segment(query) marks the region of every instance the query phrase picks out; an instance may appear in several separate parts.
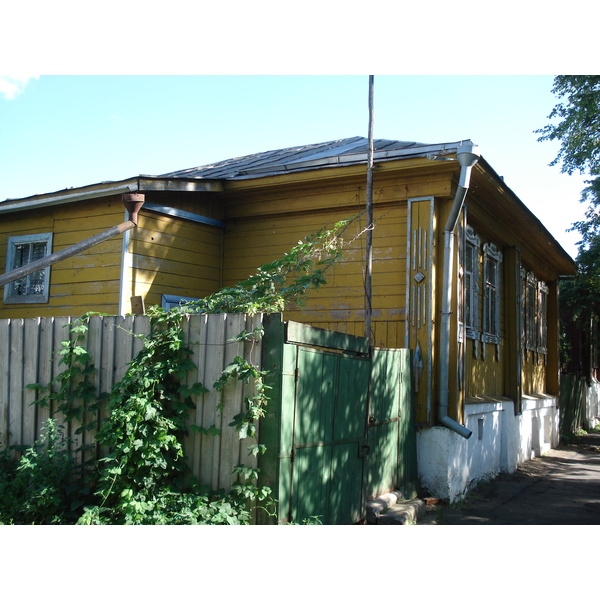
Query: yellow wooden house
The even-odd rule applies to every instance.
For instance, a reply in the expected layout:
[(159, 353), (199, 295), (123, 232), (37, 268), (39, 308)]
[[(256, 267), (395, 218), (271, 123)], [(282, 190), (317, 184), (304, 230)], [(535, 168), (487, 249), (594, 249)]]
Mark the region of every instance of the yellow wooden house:
[[(467, 405), (510, 401), (516, 415), (523, 413), (523, 401), (557, 397), (559, 386), (558, 329), (558, 278), (575, 273), (574, 262), (469, 141), (429, 144), (376, 139), (374, 146), (373, 205), (372, 346), (412, 348), (415, 357), (416, 421), (421, 428), (441, 424), (467, 439), (475, 428), (465, 423)], [(43, 270), (6, 285), (0, 297), (0, 318), (82, 314), (88, 311), (122, 314), (155, 304), (169, 306), (183, 299), (202, 297), (248, 277), (259, 266), (281, 256), (300, 239), (329, 224), (361, 213), (365, 208), (368, 140), (358, 137), (266, 152), (157, 176), (138, 177), (0, 202), (0, 268), (7, 271), (86, 239), (128, 218), (121, 201), (122, 194), (141, 193), (145, 199), (135, 228)], [(346, 246), (343, 262), (331, 269), (326, 286), (311, 293), (305, 306), (287, 311), (284, 318), (356, 335), (364, 334), (365, 320), (365, 219), (363, 215), (345, 232)]]

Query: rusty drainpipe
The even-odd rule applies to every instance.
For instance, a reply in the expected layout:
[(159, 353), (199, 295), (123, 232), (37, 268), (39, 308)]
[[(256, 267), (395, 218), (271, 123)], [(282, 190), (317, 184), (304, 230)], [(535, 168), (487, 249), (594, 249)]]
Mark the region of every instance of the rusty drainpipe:
[(138, 214), (144, 202), (144, 194), (134, 193), (122, 194), (122, 201), (128, 213), (129, 220), (108, 229), (102, 232), (62, 250), (6, 273), (0, 277), (0, 287), (32, 273), (43, 269), (53, 264), (80, 253), (94, 246), (136, 227), (138, 220)]

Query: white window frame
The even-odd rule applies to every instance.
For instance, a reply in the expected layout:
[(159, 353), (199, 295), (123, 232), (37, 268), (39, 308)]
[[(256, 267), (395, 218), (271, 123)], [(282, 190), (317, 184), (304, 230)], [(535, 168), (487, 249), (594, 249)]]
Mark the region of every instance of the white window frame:
[[(465, 306), (464, 313), (466, 333), (467, 338), (480, 340), (479, 313), (479, 250), (481, 245), (480, 238), (476, 235), (471, 227), (466, 226), (465, 247), (464, 273), (465, 291)], [(467, 255), (472, 252), (472, 271), (467, 270)]]
[[(25, 293), (27, 294), (15, 294), (16, 284), (24, 279), (28, 282), (35, 273), (30, 274), (18, 280), (5, 285), (4, 294), (4, 304), (13, 304), (48, 303), (49, 297), (50, 265), (43, 270), (43, 293), (39, 294)], [(16, 246), (20, 244), (28, 244), (44, 242), (46, 243), (45, 257), (52, 253), (52, 245), (53, 233), (41, 233), (27, 235), (9, 237), (8, 242), (6, 268), (7, 273), (19, 267), (14, 267), (15, 254)]]
[[(500, 344), (500, 294), (502, 254), (493, 243), (486, 243), (483, 247), (484, 260), (483, 281), (483, 304), (482, 327), (482, 341), (487, 343)], [(495, 265), (494, 275), (490, 277), (490, 271), (491, 265)], [(493, 308), (493, 318), (489, 315)]]

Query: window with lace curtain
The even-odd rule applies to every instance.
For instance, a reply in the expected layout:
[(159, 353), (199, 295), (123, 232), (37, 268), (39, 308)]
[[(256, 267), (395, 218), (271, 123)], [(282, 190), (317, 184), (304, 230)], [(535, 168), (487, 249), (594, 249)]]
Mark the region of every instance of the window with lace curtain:
[[(9, 237), (6, 267), (6, 273), (31, 263), (50, 254), (51, 253), (52, 237), (51, 233), (35, 234)], [(48, 303), (48, 295), (50, 267), (47, 267), (5, 285), (4, 294), (4, 303)]]

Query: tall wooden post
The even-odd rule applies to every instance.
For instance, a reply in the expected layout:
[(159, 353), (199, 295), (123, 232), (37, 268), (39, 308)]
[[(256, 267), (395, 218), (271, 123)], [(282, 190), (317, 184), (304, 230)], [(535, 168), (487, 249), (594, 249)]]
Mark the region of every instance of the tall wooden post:
[(373, 99), (374, 75), (369, 76), (369, 101), (368, 152), (367, 178), (366, 193), (366, 253), (365, 276), (365, 336), (370, 342), (371, 338), (372, 298), (372, 245), (373, 211), (372, 201), (373, 191)]

